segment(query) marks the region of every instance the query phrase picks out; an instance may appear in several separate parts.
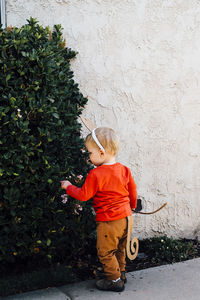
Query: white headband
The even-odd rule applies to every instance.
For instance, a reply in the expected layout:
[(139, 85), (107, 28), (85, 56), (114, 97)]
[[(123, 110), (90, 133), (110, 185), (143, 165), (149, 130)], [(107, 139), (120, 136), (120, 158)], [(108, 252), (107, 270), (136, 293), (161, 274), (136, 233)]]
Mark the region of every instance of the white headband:
[(95, 133), (95, 129), (97, 128), (93, 129), (91, 135), (92, 133), (92, 138), (93, 138), (95, 142), (102, 151), (105, 152), (105, 149), (104, 148), (99, 141)]

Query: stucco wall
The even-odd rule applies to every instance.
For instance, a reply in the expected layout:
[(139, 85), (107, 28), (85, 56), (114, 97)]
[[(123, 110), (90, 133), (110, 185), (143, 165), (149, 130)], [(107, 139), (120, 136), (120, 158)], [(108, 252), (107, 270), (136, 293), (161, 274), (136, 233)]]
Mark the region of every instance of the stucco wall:
[(91, 119), (99, 126), (103, 125), (115, 128), (121, 139), (121, 149), (117, 160), (130, 167), (137, 183), (139, 196), (143, 199), (144, 210), (150, 211), (160, 206), (164, 201), (168, 201), (168, 206), (159, 213), (152, 216), (135, 216), (135, 227), (136, 233), (140, 238), (165, 234), (175, 237), (194, 237), (200, 229), (200, 80), (200, 1), (196, 0), (56, 0), (7, 0), (7, 25), (23, 25), (30, 16), (35, 17), (44, 25), (62, 24), (67, 42), (67, 46), (79, 52), (77, 58), (72, 64), (76, 79), (82, 92), (89, 100), (87, 107), (84, 112), (85, 116)]

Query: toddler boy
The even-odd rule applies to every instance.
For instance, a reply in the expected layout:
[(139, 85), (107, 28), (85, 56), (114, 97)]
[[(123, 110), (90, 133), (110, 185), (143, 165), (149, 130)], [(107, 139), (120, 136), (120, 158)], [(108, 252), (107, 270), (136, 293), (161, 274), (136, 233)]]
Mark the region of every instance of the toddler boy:
[(96, 281), (97, 288), (103, 290), (109, 290), (119, 292), (124, 290), (124, 283), (126, 282), (125, 271), (125, 251), (127, 239), (127, 216), (132, 215), (132, 210), (136, 208), (137, 204), (137, 192), (136, 185), (129, 169), (116, 161), (116, 156), (119, 149), (119, 140), (113, 129), (105, 127), (100, 127), (93, 130), (86, 138), (86, 147), (89, 153), (90, 160), (97, 167), (90, 171), (81, 189), (66, 180), (61, 182), (61, 187), (66, 190), (67, 194), (80, 201), (86, 201), (93, 198), (93, 206), (96, 213), (97, 235), (97, 251), (98, 257), (103, 266), (106, 278)]

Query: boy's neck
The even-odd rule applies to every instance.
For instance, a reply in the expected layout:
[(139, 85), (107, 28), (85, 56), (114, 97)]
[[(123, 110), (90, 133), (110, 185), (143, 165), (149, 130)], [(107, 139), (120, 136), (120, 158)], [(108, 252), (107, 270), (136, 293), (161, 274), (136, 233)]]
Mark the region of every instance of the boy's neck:
[(111, 165), (116, 163), (116, 157), (111, 155), (108, 155), (107, 159), (105, 159), (104, 163), (101, 165)]
[(112, 165), (116, 163), (116, 161), (112, 162), (104, 163), (101, 165)]

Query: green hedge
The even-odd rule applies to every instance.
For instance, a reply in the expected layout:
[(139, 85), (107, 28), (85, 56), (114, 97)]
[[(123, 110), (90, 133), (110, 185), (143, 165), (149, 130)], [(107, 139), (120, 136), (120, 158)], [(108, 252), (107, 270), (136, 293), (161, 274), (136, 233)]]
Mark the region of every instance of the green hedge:
[(50, 261), (67, 257), (71, 259), (86, 247), (88, 237), (93, 232), (94, 224), (90, 204), (83, 204), (83, 210), (77, 210), (77, 202), (71, 199), (64, 205), (61, 200), (60, 180), (70, 176), (74, 179), (78, 174), (86, 175), (90, 169), (86, 162), (87, 153), (83, 153), (84, 142), (80, 134), (81, 125), (76, 121), (87, 101), (80, 92), (77, 84), (73, 78), (73, 73), (70, 68), (70, 61), (77, 53), (66, 47), (62, 35), (62, 29), (60, 25), (55, 25), (52, 33), (49, 28), (40, 26), (36, 20), (32, 18), (21, 28), (14, 28), (0, 29), (0, 68), (1, 72), (0, 83), (0, 122), (1, 126), (0, 135), (1, 156), (0, 161), (0, 262), (15, 262), (20, 259), (46, 258)]

